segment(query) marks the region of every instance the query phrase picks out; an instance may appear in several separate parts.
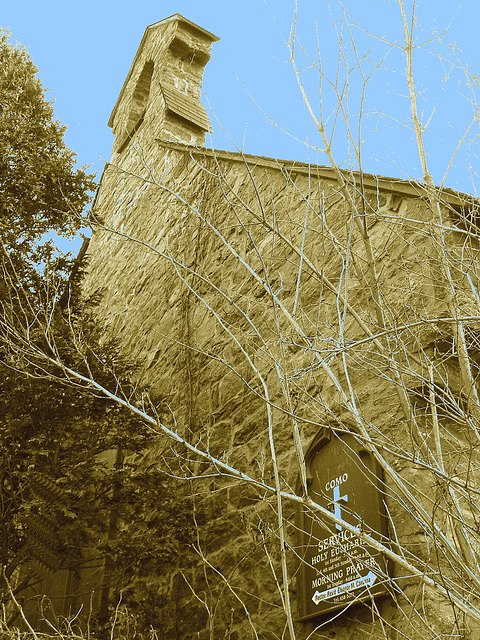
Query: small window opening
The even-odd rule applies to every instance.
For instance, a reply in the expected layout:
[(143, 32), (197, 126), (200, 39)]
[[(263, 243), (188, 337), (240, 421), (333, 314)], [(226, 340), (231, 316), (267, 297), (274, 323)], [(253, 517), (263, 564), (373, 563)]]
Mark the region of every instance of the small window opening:
[(139, 119), (143, 117), (147, 108), (150, 89), (154, 66), (153, 62), (151, 60), (145, 64), (137, 82), (132, 98), (131, 110), (129, 115), (128, 124), (128, 129), (134, 128)]
[(154, 63), (148, 60), (145, 64), (139, 77), (132, 96), (131, 106), (126, 128), (126, 132), (119, 148), (119, 152), (123, 151), (135, 132), (138, 130), (142, 123), (147, 109), (154, 67)]

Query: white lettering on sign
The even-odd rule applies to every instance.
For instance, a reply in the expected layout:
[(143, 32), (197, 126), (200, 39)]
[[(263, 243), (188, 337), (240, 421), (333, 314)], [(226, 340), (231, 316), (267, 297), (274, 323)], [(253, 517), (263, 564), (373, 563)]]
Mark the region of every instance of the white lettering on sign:
[(312, 580), (312, 588), (316, 588), (317, 587), (322, 586), (327, 582), (329, 581), (327, 576), (321, 576), (317, 578)]
[(315, 591), (314, 595), (312, 597), (313, 602), (317, 605), (321, 602), (342, 594), (364, 587), (370, 588), (376, 580), (376, 576), (371, 570), (366, 576), (358, 578), (345, 584), (334, 587), (322, 592)]
[(328, 552), (324, 552), (312, 557), (311, 562), (312, 565), (315, 565), (317, 563), (324, 561), (326, 561), (328, 556)]
[(320, 553), (333, 546), (339, 545), (343, 545), (344, 542), (353, 538), (355, 538), (355, 534), (347, 530), (342, 530), (342, 531), (322, 540), (318, 541), (318, 552)]
[(348, 479), (348, 473), (345, 472), (344, 474), (336, 478), (329, 480), (325, 485), (325, 491), (329, 491), (330, 489), (334, 489), (335, 487), (339, 487), (339, 485), (345, 483)]
[(321, 576), (313, 580), (312, 581), (312, 589), (317, 587), (322, 586), (327, 582), (331, 584), (338, 580), (342, 580), (344, 576), (343, 575), (343, 569), (333, 572), (330, 574)]

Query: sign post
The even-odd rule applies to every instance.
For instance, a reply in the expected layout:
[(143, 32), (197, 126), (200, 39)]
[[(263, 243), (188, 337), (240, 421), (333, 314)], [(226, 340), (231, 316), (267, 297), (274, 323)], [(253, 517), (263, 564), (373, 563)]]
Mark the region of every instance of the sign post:
[[(302, 505), (297, 511), (297, 552), (301, 560), (298, 574), (297, 585), (299, 600), (300, 620), (307, 620), (343, 608), (350, 603), (363, 601), (388, 593), (386, 586), (387, 568), (386, 560), (382, 554), (366, 544), (363, 539), (339, 524), (330, 521)], [(306, 454), (308, 494), (312, 500), (329, 510), (339, 519), (358, 528), (379, 541), (385, 542), (387, 538), (387, 529), (383, 503), (383, 487), (380, 468), (371, 455), (353, 434), (337, 435), (326, 429), (311, 445)]]

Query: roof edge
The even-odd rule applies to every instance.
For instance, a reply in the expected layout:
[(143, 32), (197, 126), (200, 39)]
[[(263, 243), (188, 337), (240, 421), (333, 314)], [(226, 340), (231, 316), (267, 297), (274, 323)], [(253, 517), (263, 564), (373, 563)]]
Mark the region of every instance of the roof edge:
[[(279, 170), (309, 175), (313, 170), (318, 177), (334, 179), (334, 169), (326, 166), (269, 157), (209, 148), (162, 140), (157, 138), (156, 141), (160, 146), (197, 155), (203, 154), (211, 157), (251, 164)], [(419, 182), (375, 175), (367, 173), (362, 173), (362, 184), (364, 188), (377, 190), (390, 193), (395, 193), (406, 196), (421, 198), (428, 198), (428, 189), (427, 185)], [(469, 194), (462, 193), (445, 187), (442, 191), (442, 197), (448, 205), (459, 206), (466, 204), (480, 204), (480, 200)], [(341, 170), (343, 175), (351, 182), (350, 175), (360, 176), (360, 172)]]
[(206, 36), (214, 42), (219, 42), (220, 38), (211, 32), (207, 30), (178, 13), (177, 13), (170, 16), (148, 26), (146, 30), (168, 22), (170, 21), (177, 20), (186, 24), (196, 31)]

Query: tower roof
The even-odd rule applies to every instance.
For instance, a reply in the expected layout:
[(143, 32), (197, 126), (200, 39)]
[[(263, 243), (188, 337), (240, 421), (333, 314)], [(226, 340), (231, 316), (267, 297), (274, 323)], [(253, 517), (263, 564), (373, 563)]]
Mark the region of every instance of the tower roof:
[[(162, 25), (166, 25), (172, 22), (177, 22), (183, 25), (212, 43), (220, 40), (220, 38), (179, 14), (177, 13), (170, 16), (150, 25), (146, 28), (135, 56), (111, 114), (107, 125), (112, 128), (116, 113), (137, 61), (140, 56), (148, 35), (149, 31)], [(209, 54), (205, 61), (206, 63), (209, 58)]]

